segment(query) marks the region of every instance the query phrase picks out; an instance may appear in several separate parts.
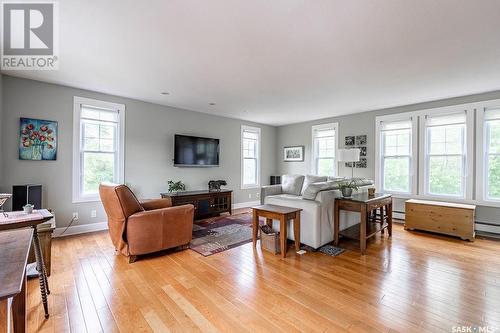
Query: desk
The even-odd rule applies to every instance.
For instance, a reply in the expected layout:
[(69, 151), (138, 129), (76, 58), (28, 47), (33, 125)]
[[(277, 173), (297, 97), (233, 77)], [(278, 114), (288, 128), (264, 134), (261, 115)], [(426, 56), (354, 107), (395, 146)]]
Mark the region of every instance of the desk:
[[(366, 240), (374, 235), (378, 232), (382, 232), (387, 229), (390, 238), (392, 235), (392, 198), (390, 194), (375, 193), (372, 197), (365, 193), (360, 193), (348, 198), (336, 198), (334, 205), (334, 243), (337, 247), (339, 240), (339, 234), (348, 238), (359, 239), (361, 255), (364, 255), (366, 251)], [(360, 212), (360, 223), (339, 232), (339, 226), (340, 210), (356, 212)], [(370, 218), (370, 213), (381, 207), (381, 212), (380, 223), (375, 220)]]
[(13, 329), (14, 333), (26, 331), (26, 266), (33, 233), (32, 229), (19, 229), (21, 230), (5, 231), (0, 232), (0, 301), (5, 301), (12, 297), (12, 319)]
[(40, 210), (34, 210), (32, 214), (25, 214), (23, 211), (9, 212), (7, 216), (0, 215), (0, 231), (31, 227), (33, 230), (33, 241), (37, 266), (37, 270), (39, 273), (39, 279), (42, 301), (44, 308), (45, 318), (49, 318), (47, 296), (50, 292), (46, 270), (44, 263), (37, 230), (38, 225), (53, 218), (53, 216), (47, 209), (42, 209)]

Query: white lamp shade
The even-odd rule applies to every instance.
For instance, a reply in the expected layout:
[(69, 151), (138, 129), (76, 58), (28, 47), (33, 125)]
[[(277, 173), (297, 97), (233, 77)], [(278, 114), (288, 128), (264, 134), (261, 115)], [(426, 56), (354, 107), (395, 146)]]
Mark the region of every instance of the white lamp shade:
[(360, 153), (362, 151), (358, 148), (353, 148), (349, 149), (339, 149), (338, 152), (338, 161), (343, 162), (358, 162), (360, 159)]

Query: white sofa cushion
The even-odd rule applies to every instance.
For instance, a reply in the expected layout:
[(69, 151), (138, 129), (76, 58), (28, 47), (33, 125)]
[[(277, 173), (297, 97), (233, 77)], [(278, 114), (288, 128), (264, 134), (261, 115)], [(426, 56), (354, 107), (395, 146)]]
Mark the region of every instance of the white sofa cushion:
[(331, 190), (338, 189), (338, 182), (328, 181), (324, 181), (322, 182), (318, 182), (309, 184), (302, 194), (302, 198), (306, 200), (315, 200), (318, 193), (321, 191)]
[(293, 195), (300, 196), (304, 180), (304, 176), (302, 175), (283, 175), (281, 178), (282, 183), (281, 185), (283, 194), (289, 194)]
[(327, 177), (325, 176), (307, 175), (306, 175), (304, 179), (303, 185), (302, 187), (301, 194), (303, 194), (305, 190), (310, 184), (320, 182), (325, 182), (327, 181)]

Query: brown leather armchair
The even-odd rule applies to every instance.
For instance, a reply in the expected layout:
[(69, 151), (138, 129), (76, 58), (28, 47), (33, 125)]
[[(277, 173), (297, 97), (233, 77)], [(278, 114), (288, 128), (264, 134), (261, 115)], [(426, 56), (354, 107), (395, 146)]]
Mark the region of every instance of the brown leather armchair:
[(109, 233), (116, 250), (129, 257), (129, 263), (134, 262), (139, 255), (155, 252), (179, 246), (187, 247), (192, 238), (192, 232), (194, 212), (194, 205), (185, 205), (172, 207), (169, 199), (156, 199), (143, 202), (139, 202), (135, 195), (126, 185), (108, 184), (99, 185), (99, 193), (108, 218)]

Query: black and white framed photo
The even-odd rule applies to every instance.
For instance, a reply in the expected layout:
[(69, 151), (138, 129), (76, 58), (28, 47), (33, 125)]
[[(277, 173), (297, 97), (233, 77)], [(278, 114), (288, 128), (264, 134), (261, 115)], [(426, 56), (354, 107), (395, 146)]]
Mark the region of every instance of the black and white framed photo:
[(359, 158), (361, 159), (357, 162), (355, 162), (356, 164), (355, 163), (356, 168), (367, 168), (367, 159), (365, 158)]
[(358, 147), (360, 150), (360, 157), (366, 157), (367, 155), (367, 147), (365, 146), (363, 147)]
[(355, 136), (346, 136), (345, 139), (345, 145), (346, 147), (350, 146), (354, 146), (355, 144)]
[(300, 162), (304, 161), (304, 146), (287, 146), (289, 147), (284, 147), (284, 161), (287, 162)]
[(365, 146), (367, 143), (367, 135), (357, 135), (355, 139), (355, 145), (358, 146)]

